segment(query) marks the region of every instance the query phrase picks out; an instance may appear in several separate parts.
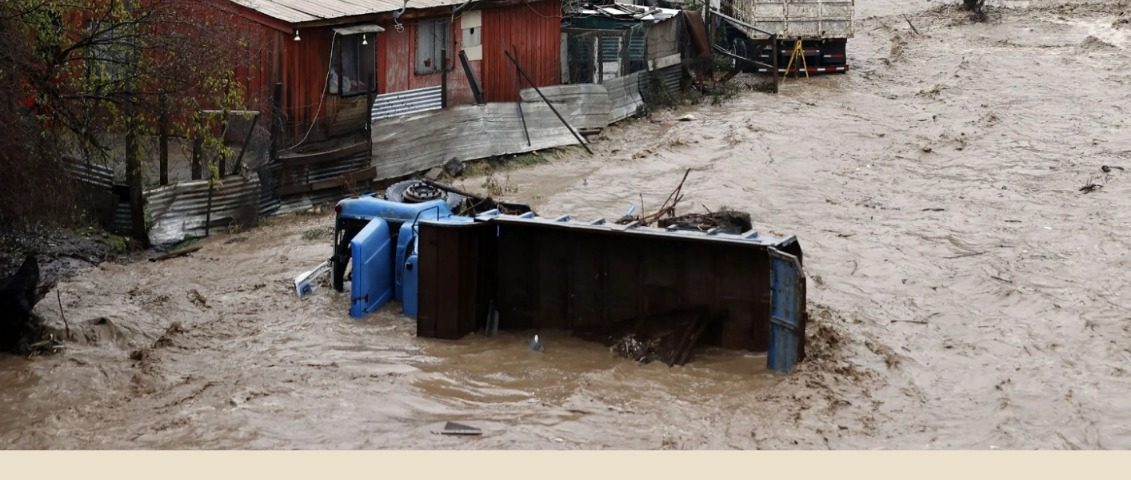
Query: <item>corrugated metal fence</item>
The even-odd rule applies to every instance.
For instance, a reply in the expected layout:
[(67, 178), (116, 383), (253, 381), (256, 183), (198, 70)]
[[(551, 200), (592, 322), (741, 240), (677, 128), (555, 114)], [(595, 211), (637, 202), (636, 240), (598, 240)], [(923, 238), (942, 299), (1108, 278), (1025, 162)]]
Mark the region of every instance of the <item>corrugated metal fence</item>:
[(165, 244), (177, 242), (189, 237), (204, 237), (207, 231), (235, 225), (246, 228), (252, 226), (258, 218), (261, 195), (260, 182), (257, 174), (250, 174), (247, 178), (239, 176), (228, 177), (210, 187), (206, 180), (188, 182), (162, 187), (146, 192), (147, 213), (153, 220), (148, 234), (153, 244)]

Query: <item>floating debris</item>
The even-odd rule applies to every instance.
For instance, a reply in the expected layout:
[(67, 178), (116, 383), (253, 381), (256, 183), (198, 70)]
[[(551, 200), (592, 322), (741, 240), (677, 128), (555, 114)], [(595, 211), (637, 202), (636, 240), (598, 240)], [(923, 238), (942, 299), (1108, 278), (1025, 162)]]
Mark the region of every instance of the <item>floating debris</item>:
[(459, 423), (449, 421), (445, 424), (444, 429), (439, 433), (443, 435), (468, 436), (477, 436), (482, 434), (482, 430), (479, 428)]

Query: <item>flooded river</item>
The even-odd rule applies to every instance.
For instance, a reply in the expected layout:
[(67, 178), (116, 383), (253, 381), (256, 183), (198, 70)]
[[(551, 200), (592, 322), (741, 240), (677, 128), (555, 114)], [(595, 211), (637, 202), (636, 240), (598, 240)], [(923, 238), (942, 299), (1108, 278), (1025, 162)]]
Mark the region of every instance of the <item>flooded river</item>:
[[(347, 317), (348, 298), (324, 288), (311, 298), (297, 299), (290, 280), (327, 257), (332, 216), (325, 214), (273, 219), (254, 231), (214, 236), (193, 257), (92, 268), (59, 285), (66, 319), (78, 337), (63, 355), (31, 359), (0, 357), (0, 445), (9, 448), (743, 448), (1131, 448), (1131, 172), (1102, 165), (1131, 168), (1131, 32), (1129, 2), (990, 2), (988, 23), (977, 24), (947, 2), (857, 1), (857, 37), (849, 43), (851, 74), (786, 82), (779, 96), (749, 92), (723, 104), (687, 107), (610, 128), (593, 147), (598, 155), (550, 154), (543, 164), (492, 174), (514, 200), (530, 202), (545, 216), (616, 217), (643, 196), (646, 210), (657, 207), (690, 167), (683, 212), (726, 206), (751, 212), (758, 231), (797, 235), (805, 249), (809, 291), (811, 357), (791, 376), (765, 372), (763, 356), (708, 349), (685, 367), (641, 366), (560, 332), (542, 332), (545, 353), (532, 352), (520, 332), (451, 342), (415, 338), (415, 324), (392, 307), (358, 322)], [(447, 420), (483, 428), (481, 438), (436, 435)], [(63, 327), (53, 292), (37, 309), (52, 325)], [(461, 180), (464, 188), (483, 188), (484, 177)], [(1090, 194), (1078, 190), (1088, 183), (1104, 185)]]

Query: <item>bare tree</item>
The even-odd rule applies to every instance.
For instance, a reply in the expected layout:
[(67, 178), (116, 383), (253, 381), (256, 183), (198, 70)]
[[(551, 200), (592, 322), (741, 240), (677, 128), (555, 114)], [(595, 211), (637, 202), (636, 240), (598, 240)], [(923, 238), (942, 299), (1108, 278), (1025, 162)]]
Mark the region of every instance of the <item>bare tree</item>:
[[(244, 107), (244, 87), (235, 74), (246, 69), (257, 40), (229, 13), (215, 8), (210, 1), (142, 0), (6, 0), (0, 3), (0, 92), (3, 96), (2, 120), (19, 130), (7, 139), (0, 154), (21, 166), (33, 181), (47, 182), (48, 177), (60, 177), (58, 157), (70, 154), (104, 162), (120, 161), (113, 139), (124, 138), (126, 169), (131, 201), (132, 237), (147, 245), (142, 195), (143, 173), (140, 139), (158, 133), (167, 140), (168, 135), (205, 137), (208, 144), (221, 149), (223, 140), (208, 136), (208, 123), (200, 121), (196, 113), (203, 108), (232, 109)], [(35, 210), (13, 208), (9, 205), (32, 201), (27, 198), (6, 198), (0, 194), (0, 220)], [(167, 181), (166, 165), (162, 166), (161, 179)]]

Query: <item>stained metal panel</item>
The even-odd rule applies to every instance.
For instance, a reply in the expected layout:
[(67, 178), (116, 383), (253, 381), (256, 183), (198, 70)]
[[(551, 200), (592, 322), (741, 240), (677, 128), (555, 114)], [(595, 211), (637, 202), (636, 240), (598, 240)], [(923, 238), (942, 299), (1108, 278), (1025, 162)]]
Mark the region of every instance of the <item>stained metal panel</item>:
[(418, 245), (419, 275), (417, 330), (418, 336), (431, 338), (458, 339), (474, 331), (477, 326), (477, 319), (486, 318), (494, 292), (494, 270), (482, 266), (494, 265), (494, 226), (486, 223), (448, 223), (447, 227), (430, 230), (429, 235), (421, 235)]
[(158, 188), (146, 192), (147, 214), (154, 220), (149, 232), (150, 241), (157, 245), (174, 243), (190, 237), (203, 237), (206, 230), (206, 219), (210, 221), (211, 228), (223, 227), (235, 223), (254, 222), (258, 215), (261, 191), (258, 175), (253, 174), (246, 178), (238, 176), (228, 177), (213, 187), (210, 205), (208, 181), (192, 181)]
[[(718, 313), (724, 320), (711, 326), (700, 339), (706, 344), (748, 351), (778, 353), (771, 343), (771, 325), (775, 312), (792, 322), (791, 353), (796, 360), (803, 351), (804, 307), (804, 279), (800, 262), (801, 252), (795, 238), (762, 237), (752, 232), (743, 235), (717, 234), (573, 221), (567, 217), (556, 219), (489, 214), (480, 215), (474, 225), (424, 221), (419, 224), (421, 248), (420, 321), (418, 336), (457, 338), (484, 327), (491, 306), (498, 312), (499, 329), (520, 329), (598, 330), (627, 322), (683, 311), (703, 309)], [(777, 258), (788, 258), (791, 276), (772, 272)], [(789, 310), (775, 309), (775, 305), (789, 305)]]
[(603, 81), (602, 84), (607, 88), (611, 106), (609, 122), (611, 124), (636, 115), (644, 104), (640, 86), (643, 80), (647, 76), (647, 72), (636, 73)]
[(788, 374), (803, 356), (805, 319), (804, 312), (805, 298), (804, 279), (799, 260), (793, 256), (775, 249), (770, 249), (771, 277), (771, 333), (770, 337), (771, 353), (768, 358), (768, 367), (773, 370)]

